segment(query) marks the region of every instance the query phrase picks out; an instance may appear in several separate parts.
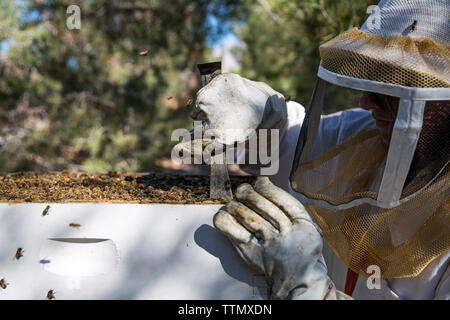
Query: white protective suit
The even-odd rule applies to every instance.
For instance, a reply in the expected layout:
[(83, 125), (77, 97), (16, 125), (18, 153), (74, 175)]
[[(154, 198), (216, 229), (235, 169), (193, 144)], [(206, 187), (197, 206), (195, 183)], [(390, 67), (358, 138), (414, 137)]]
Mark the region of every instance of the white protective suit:
[[(368, 289), (366, 283), (368, 279), (360, 275), (352, 297), (356, 299), (450, 299), (450, 252), (448, 252), (431, 262), (417, 277), (401, 279), (382, 280), (380, 289)], [(305, 108), (294, 101), (287, 102), (288, 123), (286, 133), (280, 144), (280, 170), (278, 174), (269, 178), (274, 184), (296, 196), (289, 184), (289, 176), (301, 126), (305, 116)], [(322, 117), (324, 130), (320, 132), (318, 138), (330, 145), (335, 145), (367, 125), (368, 122), (374, 122), (371, 113), (359, 108), (343, 111)], [(344, 291), (346, 276), (348, 268), (334, 253), (324, 241), (323, 253), (328, 270), (328, 274), (338, 290)]]

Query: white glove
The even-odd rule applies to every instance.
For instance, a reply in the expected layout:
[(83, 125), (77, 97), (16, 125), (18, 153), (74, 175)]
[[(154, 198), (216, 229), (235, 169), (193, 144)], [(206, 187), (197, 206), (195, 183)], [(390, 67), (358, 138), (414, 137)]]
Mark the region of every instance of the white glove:
[[(203, 129), (214, 131), (217, 142), (228, 145), (238, 142), (243, 142), (247, 140), (252, 132), (257, 129), (280, 129), (279, 137), (281, 139), (284, 134), (287, 123), (287, 112), (285, 99), (282, 95), (263, 82), (255, 82), (244, 78), (236, 74), (228, 73), (224, 73), (217, 76), (197, 93), (196, 104), (191, 114), (194, 119), (202, 121)], [(230, 135), (229, 129), (235, 130), (236, 134)]]
[(231, 241), (244, 261), (260, 273), (264, 273), (269, 290), (271, 299), (340, 299), (349, 297), (335, 290), (334, 285), (327, 275), (327, 269), (322, 254), (322, 238), (318, 228), (314, 223), (300, 202), (283, 190), (273, 185), (267, 177), (258, 177), (252, 185), (244, 184), (238, 187), (235, 195), (237, 200), (229, 202), (224, 210), (219, 211), (214, 218), (214, 226), (226, 235)]

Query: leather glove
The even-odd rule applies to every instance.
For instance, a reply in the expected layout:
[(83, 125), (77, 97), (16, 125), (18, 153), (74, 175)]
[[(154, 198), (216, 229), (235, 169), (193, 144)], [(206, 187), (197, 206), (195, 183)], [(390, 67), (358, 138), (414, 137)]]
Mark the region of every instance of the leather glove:
[[(228, 73), (224, 73), (217, 76), (197, 93), (196, 104), (191, 114), (194, 120), (201, 120), (204, 129), (213, 131), (218, 142), (227, 145), (246, 141), (254, 130), (259, 129), (280, 129), (280, 139), (283, 135), (287, 124), (287, 112), (285, 98), (279, 93), (263, 82), (257, 82), (246, 79), (236, 74)], [(234, 130), (236, 134), (230, 135), (230, 129)]]
[[(224, 73), (217, 76), (197, 93), (196, 104), (190, 116), (195, 120), (194, 124), (198, 125), (195, 131), (205, 133), (201, 139), (196, 138), (192, 129), (189, 137), (174, 147), (173, 154), (189, 154), (193, 157), (201, 154), (205, 147), (209, 145), (217, 154), (222, 151), (225, 146), (245, 142), (260, 129), (278, 129), (278, 143), (285, 134), (287, 123), (287, 109), (284, 97), (265, 83), (252, 81), (231, 73)], [(248, 153), (248, 144), (246, 143), (244, 152)], [(201, 163), (202, 159), (198, 159), (193, 163)], [(274, 151), (276, 145), (268, 148)], [(268, 137), (267, 141), (273, 142)], [(246, 156), (242, 154), (238, 157)]]
[(334, 285), (327, 275), (327, 268), (322, 255), (323, 240), (319, 229), (312, 220), (302, 204), (288, 193), (272, 184), (267, 177), (259, 177), (254, 181), (253, 186), (246, 184), (239, 186), (235, 195), (237, 201), (230, 201), (225, 208), (217, 213), (214, 218), (214, 226), (228, 237), (244, 261), (258, 272), (264, 274), (269, 290), (271, 299), (345, 299), (349, 297), (335, 289)]

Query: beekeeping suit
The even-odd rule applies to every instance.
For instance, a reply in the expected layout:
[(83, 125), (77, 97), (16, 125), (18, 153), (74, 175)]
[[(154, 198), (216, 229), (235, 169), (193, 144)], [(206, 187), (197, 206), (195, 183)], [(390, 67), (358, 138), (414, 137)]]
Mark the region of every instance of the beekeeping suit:
[[(215, 227), (227, 235), (243, 259), (256, 270), (264, 274), (274, 299), (349, 299), (349, 294), (358, 299), (450, 299), (450, 184), (448, 167), (450, 158), (449, 132), (450, 68), (450, 4), (447, 0), (381, 1), (361, 29), (350, 29), (320, 47), (321, 63), (315, 88), (307, 111), (297, 103), (283, 101), (282, 95), (265, 85), (228, 74), (217, 77), (199, 93), (196, 108), (202, 111), (205, 125), (214, 126), (221, 121), (210, 121), (222, 109), (221, 119), (227, 118), (227, 127), (232, 126), (234, 113), (227, 113), (227, 109), (247, 108), (253, 122), (243, 117), (234, 119), (241, 129), (271, 128), (267, 124), (274, 123), (281, 132), (279, 143), (279, 173), (269, 179), (260, 177), (252, 184), (239, 186), (234, 199), (214, 217)], [(373, 100), (391, 112), (391, 120), (379, 116)], [(228, 92), (216, 105), (207, 97), (217, 96), (217, 92)], [(323, 116), (324, 107), (338, 112)], [(375, 276), (378, 270), (381, 280)]]

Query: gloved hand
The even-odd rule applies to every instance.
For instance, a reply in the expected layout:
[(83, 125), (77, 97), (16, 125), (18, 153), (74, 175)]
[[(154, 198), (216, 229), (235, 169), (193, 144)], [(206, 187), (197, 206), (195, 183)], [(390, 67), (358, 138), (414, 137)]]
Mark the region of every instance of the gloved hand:
[[(279, 93), (263, 82), (257, 82), (246, 79), (236, 74), (228, 73), (224, 73), (217, 76), (197, 93), (196, 104), (191, 114), (194, 120), (200, 120), (205, 130), (212, 130), (216, 135), (216, 139), (219, 143), (226, 144), (232, 144), (236, 142), (242, 142), (248, 139), (253, 130), (260, 129), (280, 129), (280, 139), (283, 135), (287, 122), (287, 114), (285, 98)], [(236, 130), (236, 135), (230, 135), (229, 129)]]
[(269, 290), (271, 299), (345, 299), (349, 297), (335, 289), (334, 285), (327, 275), (327, 269), (322, 254), (323, 241), (319, 229), (314, 223), (300, 202), (283, 190), (273, 185), (267, 177), (258, 177), (252, 185), (246, 184), (239, 186), (235, 194), (237, 201), (230, 201), (224, 210), (219, 211), (214, 218), (214, 226), (228, 237), (244, 261), (260, 273), (264, 273)]

